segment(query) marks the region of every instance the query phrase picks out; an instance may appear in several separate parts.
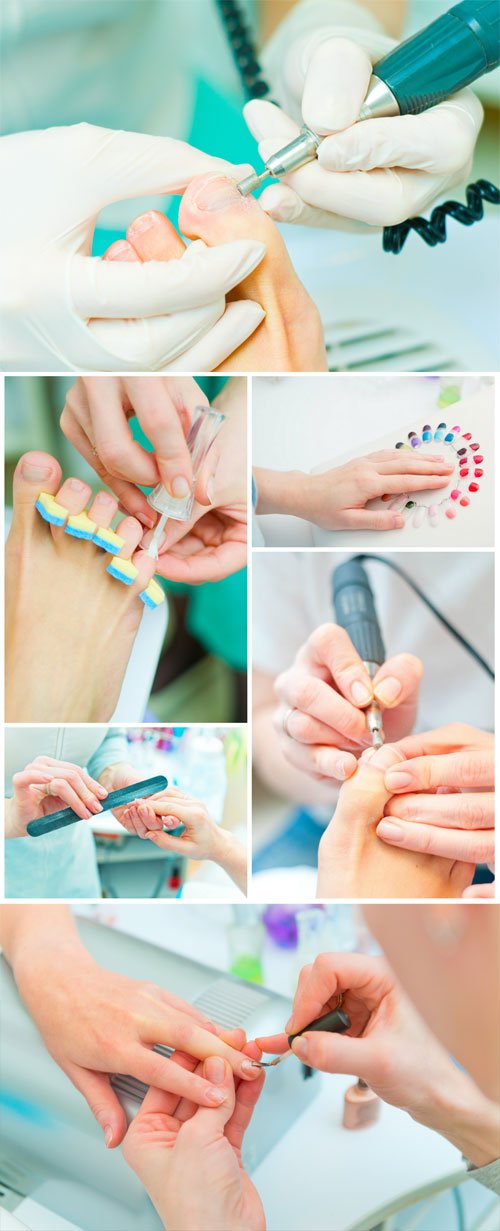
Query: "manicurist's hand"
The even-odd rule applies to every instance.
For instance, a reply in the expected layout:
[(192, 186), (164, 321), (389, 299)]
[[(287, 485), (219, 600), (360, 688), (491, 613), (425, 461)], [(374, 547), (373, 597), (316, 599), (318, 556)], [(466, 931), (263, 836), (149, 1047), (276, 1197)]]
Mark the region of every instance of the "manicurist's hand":
[(441, 728), (409, 737), (398, 744), (398, 751), (406, 759), (386, 772), (385, 783), (392, 796), (385, 808), (385, 814), (376, 828), (378, 837), (390, 845), (414, 852), (426, 852), (469, 863), (493, 863), (495, 850), (494, 813), (494, 738), (492, 734), (460, 723), (453, 723)]
[[(209, 452), (196, 489), (196, 497), (191, 518), (186, 523), (169, 520), (159, 547), (157, 574), (171, 580), (191, 585), (220, 580), (246, 567), (247, 560), (246, 379), (233, 377), (229, 379), (214, 403), (214, 408), (225, 414), (225, 420), (216, 439)], [(147, 547), (151, 534), (144, 536), (143, 545)]]
[[(60, 423), (64, 434), (117, 497), (125, 511), (136, 517), (147, 527), (153, 527), (158, 517), (137, 485), (154, 488), (161, 481), (172, 496), (183, 499), (191, 492), (193, 480), (191, 458), (185, 442), (195, 407), (208, 405), (207, 399), (193, 377), (80, 376), (68, 392)], [(134, 440), (128, 423), (134, 415), (153, 449), (151, 453)], [(205, 500), (204, 488), (200, 486), (200, 498)]]
[(219, 1106), (222, 1100), (219, 1088), (202, 1075), (191, 1072), (152, 1050), (155, 1044), (166, 1045), (200, 1060), (216, 1055), (228, 1062), (237, 1076), (252, 1082), (259, 1073), (244, 1054), (226, 1042), (224, 1032), (204, 1017), (197, 1009), (157, 985), (127, 977), (99, 967), (81, 943), (69, 916), (59, 909), (49, 906), (42, 915), (40, 907), (22, 907), (23, 914), (12, 936), (12, 918), (8, 915), (1, 935), (5, 954), (13, 969), (19, 992), (43, 1039), (48, 1051), (87, 1101), (104, 1134), (107, 1146), (118, 1146), (126, 1130), (125, 1114), (108, 1078), (111, 1073), (127, 1073), (141, 1081), (204, 1106)]
[(253, 100), (245, 106), (245, 119), (258, 144), (263, 161), (297, 136), (304, 122), (322, 139), (317, 158), (265, 189), (259, 201), (276, 221), (342, 228), (347, 219), (375, 226), (393, 225), (422, 212), (439, 197), (467, 178), (483, 117), (482, 105), (469, 88), (421, 114), (376, 118), (357, 123), (371, 77), (373, 64), (395, 45), (393, 41), (369, 29), (346, 31), (343, 6), (339, 22), (344, 28), (335, 30), (335, 4), (331, 10), (332, 24), (326, 28), (314, 21), (315, 5), (309, 6), (309, 31), (307, 10), (300, 31), (293, 30), (294, 19), (300, 25), (301, 15), (290, 14), (288, 38), (284, 21), (281, 28), (281, 54), (270, 54), (274, 97), (283, 103), (284, 110), (264, 100)]
[(384, 727), (387, 739), (393, 741), (410, 732), (415, 719), (422, 668), (421, 661), (411, 654), (400, 654), (388, 659), (381, 667), (372, 682), (346, 631), (332, 623), (319, 626), (298, 651), (291, 666), (275, 680), (275, 690), (278, 700), (275, 723), (283, 753), (291, 764), (316, 778), (341, 781), (353, 775), (360, 753), (372, 744), (364, 710), (375, 698), (384, 711)]
[[(177, 260), (125, 263), (90, 256), (96, 219), (102, 209), (115, 202), (149, 195), (183, 191), (195, 176), (212, 171), (241, 178), (248, 170), (211, 157), (182, 142), (163, 137), (109, 130), (83, 123), (9, 135), (0, 140), (0, 175), (3, 186), (0, 221), (0, 260), (3, 275), (0, 302), (0, 354), (3, 369), (111, 371), (165, 370), (172, 361), (180, 360), (186, 370), (209, 370), (252, 333), (262, 318), (262, 309), (250, 302), (238, 304), (238, 328), (233, 327), (234, 313), (229, 312), (226, 326), (226, 294), (256, 267), (264, 254), (263, 244), (242, 238), (210, 250), (202, 243), (192, 244)], [(194, 346), (203, 342), (204, 364), (197, 367), (189, 362)]]
[(66, 807), (71, 807), (81, 819), (88, 819), (102, 811), (107, 792), (105, 786), (95, 780), (79, 765), (43, 756), (39, 756), (22, 770), (14, 775), (12, 780), (13, 796), (5, 801), (5, 838), (26, 837), (26, 827), (32, 819), (49, 815)]
[[(244, 1136), (263, 1085), (264, 1077), (262, 1070), (253, 1083), (243, 1083), (234, 1077), (230, 1066), (218, 1056), (212, 1055), (197, 1070), (202, 1078), (220, 1092), (223, 1100), (218, 1108), (196, 1108), (185, 1100), (151, 1088), (127, 1133), (123, 1148), (124, 1157), (144, 1185), (166, 1227), (178, 1231), (253, 1231), (265, 1231), (265, 1215), (258, 1193), (242, 1165), (241, 1150)], [(255, 1044), (248, 1044), (245, 1050), (256, 1059), (261, 1055)], [(192, 1061), (186, 1058), (179, 1061), (192, 1067)]]
[(326, 1072), (359, 1075), (386, 1102), (404, 1109), (416, 1120), (438, 1131), (455, 1143), (478, 1167), (496, 1158), (494, 1142), (498, 1129), (498, 1114), (493, 1104), (483, 1096), (471, 1079), (457, 1067), (424, 1022), (400, 986), (384, 958), (344, 953), (323, 953), (301, 971), (294, 1000), (292, 1016), (286, 1024), (285, 1033), (270, 1037), (260, 1037), (257, 1042), (264, 1052), (280, 1054), (288, 1049), (287, 1035), (302, 1029), (306, 1024), (335, 1008), (341, 995), (343, 1008), (352, 1024), (344, 1035), (307, 1031), (291, 1045), (294, 1053), (307, 1064)]
[(432, 488), (445, 488), (449, 482), (453, 466), (440, 455), (418, 458), (406, 450), (393, 449), (370, 454), (320, 474), (309, 475), (299, 471), (283, 472), (255, 469), (254, 473), (258, 492), (257, 514), (282, 513), (297, 516), (329, 530), (392, 530), (401, 528), (407, 523), (402, 513), (389, 509), (376, 510), (366, 508), (367, 503), (377, 497), (410, 494)]

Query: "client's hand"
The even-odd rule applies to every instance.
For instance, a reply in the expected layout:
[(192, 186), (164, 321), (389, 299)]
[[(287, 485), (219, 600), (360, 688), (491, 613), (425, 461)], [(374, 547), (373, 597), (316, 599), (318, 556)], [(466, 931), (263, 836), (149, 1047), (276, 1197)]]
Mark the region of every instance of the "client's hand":
[(263, 1051), (280, 1054), (288, 1049), (287, 1036), (335, 1007), (341, 993), (343, 1007), (352, 1024), (346, 1035), (307, 1031), (293, 1042), (292, 1049), (305, 1063), (326, 1072), (359, 1075), (386, 1102), (404, 1109), (416, 1120), (435, 1129), (455, 1143), (479, 1166), (494, 1160), (498, 1128), (498, 1111), (469, 1077), (458, 1068), (421, 1018), (383, 958), (343, 953), (323, 953), (301, 971), (291, 1017), (286, 1026), (286, 1033), (256, 1040)]
[(404, 759), (396, 747), (388, 745), (378, 751), (368, 750), (361, 759), (355, 774), (342, 788), (334, 816), (319, 843), (317, 896), (331, 898), (439, 898), (460, 896), (472, 880), (474, 865), (434, 855), (397, 850), (381, 842), (377, 835), (377, 828), (390, 797), (385, 782), (385, 774)]
[(460, 723), (453, 723), (439, 729), (409, 737), (398, 744), (398, 751), (405, 758), (404, 765), (397, 764), (386, 772), (385, 783), (392, 796), (385, 807), (385, 814), (377, 828), (377, 835), (386, 843), (409, 851), (430, 853), (461, 861), (493, 863), (495, 850), (494, 809), (494, 738), (492, 734)]
[[(218, 1056), (209, 1056), (197, 1070), (207, 1082), (219, 1090), (225, 1099), (217, 1109), (195, 1108), (192, 1103), (155, 1089), (150, 1089), (140, 1110), (128, 1130), (123, 1147), (124, 1157), (146, 1188), (165, 1226), (170, 1231), (255, 1231), (265, 1230), (265, 1214), (258, 1194), (242, 1165), (241, 1150), (244, 1136), (263, 1085), (263, 1072), (251, 1083), (235, 1082), (230, 1066)], [(187, 1056), (179, 1057), (176, 1062), (188, 1070), (197, 1063)], [(256, 1058), (261, 1054), (254, 1043), (245, 1049)]]
[(27, 824), (35, 818), (48, 815), (66, 807), (71, 807), (81, 819), (89, 819), (103, 809), (102, 802), (108, 793), (105, 787), (91, 777), (86, 770), (78, 765), (44, 756), (40, 756), (12, 777), (13, 796), (5, 801), (5, 838), (25, 837)]
[[(240, 301), (254, 301), (256, 310), (266, 313), (252, 336), (235, 347), (231, 357), (220, 363), (219, 370), (244, 372), (261, 371), (305, 371), (326, 370), (327, 366), (322, 327), (316, 306), (297, 277), (280, 233), (252, 196), (242, 198), (234, 180), (222, 175), (206, 175), (193, 180), (182, 199), (179, 212), (179, 227), (188, 238), (202, 241), (211, 249), (231, 241), (251, 240), (263, 243), (263, 257), (257, 270), (241, 280), (236, 290), (230, 293), (231, 307), (236, 309)], [(185, 247), (170, 223), (160, 214), (152, 211), (134, 220), (127, 232), (127, 240), (114, 244), (105, 256), (116, 260), (161, 261), (176, 260)], [(190, 370), (207, 370), (212, 364), (194, 363), (192, 356)], [(186, 368), (182, 359), (170, 365), (170, 370)]]
[(300, 517), (328, 530), (392, 530), (404, 527), (406, 520), (402, 513), (387, 508), (382, 510), (365, 508), (368, 502), (378, 497), (394, 497), (398, 495), (447, 486), (453, 466), (438, 453), (419, 458), (407, 450), (391, 449), (370, 454), (319, 474), (307, 474), (299, 471), (283, 472), (255, 469), (255, 476), (258, 495), (257, 514), (282, 513)]
[[(130, 832), (134, 832), (140, 837), (149, 839), (158, 847), (166, 852), (182, 855), (195, 860), (210, 860), (220, 865), (242, 890), (246, 892), (247, 861), (245, 847), (230, 833), (215, 823), (204, 803), (189, 796), (178, 788), (169, 787), (167, 791), (121, 810), (120, 821)], [(162, 831), (165, 829), (175, 829), (181, 825), (185, 826), (183, 833), (178, 837)]]

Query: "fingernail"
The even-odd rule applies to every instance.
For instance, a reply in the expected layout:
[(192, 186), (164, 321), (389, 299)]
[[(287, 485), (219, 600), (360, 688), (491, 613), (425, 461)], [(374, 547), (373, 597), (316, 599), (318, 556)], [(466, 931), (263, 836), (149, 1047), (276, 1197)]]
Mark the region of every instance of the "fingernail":
[(392, 791), (403, 790), (412, 784), (413, 779), (411, 774), (397, 770), (388, 770), (385, 777), (387, 788)]
[(225, 1079), (225, 1067), (224, 1060), (220, 1057), (212, 1056), (207, 1059), (206, 1071), (208, 1079), (218, 1085), (223, 1083)]
[(286, 1024), (284, 1029), (287, 1034), (293, 1033), (293, 1027), (294, 1021), (293, 1014), (288, 1020)]
[(382, 820), (379, 824), (376, 831), (379, 836), (389, 841), (400, 841), (403, 837), (403, 828), (391, 821)]
[(144, 513), (141, 509), (140, 513), (139, 511), (135, 512), (134, 516), (143, 524), (153, 529), (156, 523), (156, 518), (152, 515)]
[(225, 1092), (214, 1087), (210, 1087), (207, 1091), (207, 1099), (211, 1102), (218, 1105), (222, 1104), (225, 1100), (226, 1097)]
[(191, 492), (191, 486), (185, 476), (180, 475), (173, 478), (170, 482), (170, 486), (171, 494), (178, 499), (186, 496)]
[(97, 785), (96, 786), (96, 793), (102, 798), (108, 797), (107, 796), (108, 792), (106, 788), (99, 784)]
[(351, 686), (351, 694), (353, 699), (356, 703), (361, 705), (368, 704), (372, 699), (372, 693), (365, 684), (358, 680), (355, 680)]
[(386, 677), (375, 686), (374, 691), (376, 696), (383, 704), (388, 705), (392, 704), (399, 696), (402, 690), (402, 683), (395, 677)]
[(67, 482), (68, 489), (78, 492), (82, 491), (86, 488), (86, 484), (80, 480), (76, 478), (70, 478)]
[(113, 1131), (110, 1125), (107, 1125), (104, 1130), (105, 1143), (107, 1148), (109, 1148), (111, 1144), (113, 1137)]
[(217, 176), (206, 181), (192, 197), (192, 204), (201, 211), (206, 211), (210, 212), (224, 209), (236, 202), (240, 203), (246, 201), (239, 192), (235, 182), (225, 177)]
[(394, 514), (392, 520), (393, 528), (397, 529), (405, 527), (405, 519), (400, 515)]
[(127, 235), (131, 236), (143, 234), (158, 224), (159, 220), (158, 215), (153, 211), (148, 211), (136, 218), (130, 225), (127, 230)]
[(300, 1037), (293, 1041), (292, 1050), (302, 1059), (306, 1060), (308, 1055), (309, 1049), (309, 1044), (307, 1039)]
[(244, 1073), (248, 1073), (252, 1076), (256, 1076), (256, 1071), (254, 1063), (250, 1060), (244, 1059), (241, 1063), (241, 1069)]
[(33, 463), (24, 462), (22, 466), (22, 474), (25, 479), (30, 482), (36, 482), (45, 480), (52, 474), (53, 470), (51, 466), (47, 465), (37, 465)]
[(354, 767), (347, 758), (339, 758), (333, 762), (333, 766), (335, 775), (339, 780), (344, 780), (352, 775)]

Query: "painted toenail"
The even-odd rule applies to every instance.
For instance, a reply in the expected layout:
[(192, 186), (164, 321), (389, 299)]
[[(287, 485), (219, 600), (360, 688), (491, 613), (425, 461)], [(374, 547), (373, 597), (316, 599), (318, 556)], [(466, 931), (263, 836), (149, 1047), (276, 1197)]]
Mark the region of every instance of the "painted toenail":
[(213, 212), (224, 209), (236, 203), (241, 204), (246, 202), (239, 192), (235, 181), (222, 177), (214, 177), (202, 185), (192, 198), (191, 204), (201, 211)]
[(29, 482), (40, 482), (49, 477), (52, 473), (52, 467), (49, 465), (38, 465), (25, 461), (22, 465), (22, 476)]

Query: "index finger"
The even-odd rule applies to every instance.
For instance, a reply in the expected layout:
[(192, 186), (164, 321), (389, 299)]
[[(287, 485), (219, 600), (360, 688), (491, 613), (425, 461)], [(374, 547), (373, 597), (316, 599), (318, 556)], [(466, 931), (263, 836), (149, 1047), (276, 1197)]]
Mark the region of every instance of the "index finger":
[(139, 423), (154, 449), (155, 459), (162, 481), (169, 493), (176, 498), (184, 498), (190, 493), (193, 480), (192, 463), (186, 440), (195, 406), (208, 406), (208, 400), (192, 377), (177, 381), (159, 377), (151, 378), (127, 378), (127, 390)]
[(368, 706), (373, 698), (373, 690), (369, 674), (346, 631), (339, 624), (327, 623), (318, 627), (310, 636), (297, 655), (297, 662), (311, 662), (314, 667), (327, 667), (335, 684), (344, 697), (358, 707)]
[(257, 1071), (247, 1059), (240, 1052), (223, 1041), (221, 1037), (215, 1035), (197, 1024), (191, 1016), (174, 1010), (169, 1015), (168, 1021), (164, 1023), (156, 1016), (148, 1022), (143, 1023), (143, 1042), (161, 1043), (196, 1057), (201, 1061), (213, 1056), (220, 1056), (229, 1063), (235, 1076), (249, 1080), (254, 1079)]
[(457, 722), (406, 737), (397, 743), (397, 747), (406, 759), (410, 759), (428, 754), (448, 752), (466, 745), (488, 747), (493, 741), (493, 737), (490, 732), (485, 732), (471, 726)]
[(417, 757), (388, 770), (385, 776), (386, 788), (393, 793), (415, 791), (431, 791), (441, 787), (458, 787), (459, 789), (492, 786), (494, 779), (494, 767), (492, 751), (467, 748), (457, 752), (435, 756)]

